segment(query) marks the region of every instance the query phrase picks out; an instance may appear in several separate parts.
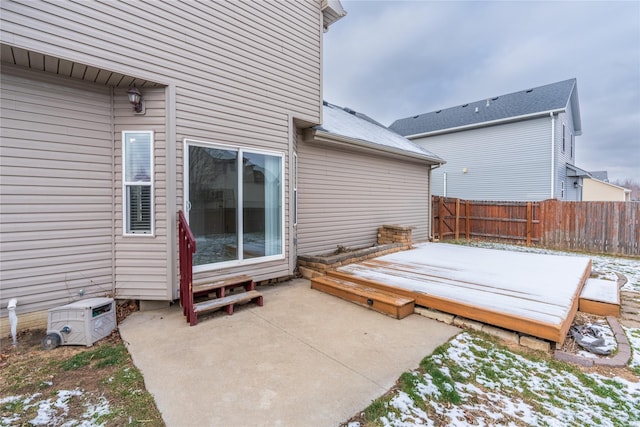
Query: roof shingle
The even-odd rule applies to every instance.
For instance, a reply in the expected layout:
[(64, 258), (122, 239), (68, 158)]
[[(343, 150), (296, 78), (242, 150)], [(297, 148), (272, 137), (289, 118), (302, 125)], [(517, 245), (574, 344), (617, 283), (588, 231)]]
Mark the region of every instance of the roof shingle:
[[(578, 109), (576, 79), (576, 78), (503, 95), (493, 97), (470, 103), (396, 120), (388, 128), (403, 136), (407, 136), (420, 134), (495, 121), (557, 110), (566, 109), (571, 102), (574, 109)], [(578, 118), (575, 124), (576, 130), (580, 130), (579, 111), (574, 111)]]

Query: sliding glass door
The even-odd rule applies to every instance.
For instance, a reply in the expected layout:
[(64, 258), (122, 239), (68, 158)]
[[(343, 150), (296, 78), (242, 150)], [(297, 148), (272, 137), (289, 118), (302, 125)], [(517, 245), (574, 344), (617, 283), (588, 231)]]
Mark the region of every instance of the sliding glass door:
[(185, 145), (186, 161), (185, 173), (186, 207), (190, 225), (197, 242), (197, 251), (194, 257), (194, 266), (210, 265), (214, 267), (250, 260), (258, 261), (283, 256), (283, 156), (238, 148), (224, 147), (187, 141)]

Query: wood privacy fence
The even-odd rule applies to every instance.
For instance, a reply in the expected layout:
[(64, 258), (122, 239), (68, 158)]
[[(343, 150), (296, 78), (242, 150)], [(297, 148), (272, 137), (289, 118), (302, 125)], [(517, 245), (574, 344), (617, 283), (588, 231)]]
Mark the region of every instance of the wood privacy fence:
[(542, 246), (548, 248), (632, 256), (640, 256), (640, 202), (564, 202), (553, 199), (537, 202), (515, 202), (473, 201), (433, 196), (432, 203), (433, 220), (432, 224), (434, 237), (443, 240), (449, 239), (472, 238)]

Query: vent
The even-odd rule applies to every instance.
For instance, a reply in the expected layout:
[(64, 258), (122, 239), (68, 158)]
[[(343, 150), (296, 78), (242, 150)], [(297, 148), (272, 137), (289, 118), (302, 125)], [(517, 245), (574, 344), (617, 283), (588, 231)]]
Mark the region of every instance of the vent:
[(490, 99), (494, 101), (500, 98), (498, 97), (494, 97)]
[(434, 113), (438, 114), (443, 110), (438, 110)]
[(532, 89), (528, 89), (530, 90), (526, 90), (526, 93), (530, 93), (534, 90)]
[(419, 117), (419, 115), (415, 115), (414, 117), (413, 115), (413, 119), (415, 119)]
[(463, 104), (462, 107), (464, 108), (468, 106), (470, 104)]
[(344, 107), (343, 110), (348, 113), (354, 115), (356, 114), (356, 111), (351, 109), (347, 107)]

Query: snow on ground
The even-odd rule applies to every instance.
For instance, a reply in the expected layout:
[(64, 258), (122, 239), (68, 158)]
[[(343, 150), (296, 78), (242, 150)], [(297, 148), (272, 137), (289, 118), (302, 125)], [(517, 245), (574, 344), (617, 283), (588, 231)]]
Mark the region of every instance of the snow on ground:
[[(640, 382), (630, 382), (619, 376), (610, 378), (594, 373), (585, 373), (568, 365), (520, 355), (464, 331), (421, 363), (421, 368), (401, 376), (399, 388), (381, 401), (384, 406), (375, 421), (381, 425), (394, 427), (447, 425), (456, 426), (532, 425), (537, 426), (640, 426)], [(640, 260), (607, 256), (582, 254), (511, 245), (482, 242), (471, 242), (470, 246), (511, 251), (586, 257), (592, 258), (593, 269), (602, 279), (617, 280), (616, 273), (623, 274), (628, 280), (623, 289), (640, 292)], [(633, 354), (628, 367), (640, 376), (640, 328), (625, 328)], [(607, 324), (600, 324), (599, 330), (608, 345), (613, 346), (613, 334)], [(352, 422), (348, 427), (360, 427), (359, 422)], [(594, 356), (585, 351), (583, 356)]]
[[(52, 398), (45, 398), (40, 392), (29, 396), (11, 396), (0, 398), (0, 408), (3, 412), (0, 416), (0, 426), (9, 426), (20, 420), (15, 410), (22, 411), (37, 407), (37, 416), (29, 421), (29, 425), (38, 426), (86, 427), (100, 427), (105, 424), (97, 421), (99, 417), (110, 412), (108, 401), (101, 395), (92, 396), (79, 389), (72, 390), (59, 390)], [(84, 410), (79, 419), (68, 419), (69, 406), (73, 398), (81, 399)]]
[(400, 387), (384, 401), (385, 414), (376, 419), (381, 425), (394, 427), (447, 425), (454, 426), (534, 425), (539, 426), (640, 426), (640, 383), (628, 381), (620, 377), (610, 378), (594, 373), (582, 373), (579, 369), (519, 355), (464, 331), (421, 363), (421, 369), (403, 375), (400, 380)]
[(592, 271), (599, 274), (601, 279), (617, 280), (616, 273), (622, 274), (627, 278), (627, 282), (622, 289), (640, 292), (640, 259), (635, 259), (602, 255), (595, 255), (562, 251), (558, 251), (535, 247), (530, 247), (497, 243), (476, 241), (463, 244), (470, 246), (511, 251), (571, 256), (586, 257), (591, 258), (592, 262)]

